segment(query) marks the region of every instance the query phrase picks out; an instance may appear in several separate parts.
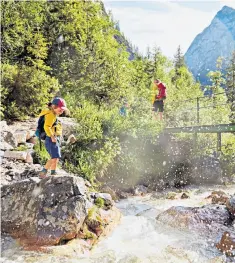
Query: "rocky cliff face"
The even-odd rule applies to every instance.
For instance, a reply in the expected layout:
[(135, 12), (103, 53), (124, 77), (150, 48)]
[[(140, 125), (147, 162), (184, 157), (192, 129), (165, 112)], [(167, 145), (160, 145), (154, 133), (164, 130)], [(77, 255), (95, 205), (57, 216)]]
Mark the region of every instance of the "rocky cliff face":
[(208, 84), (209, 81), (207, 75), (209, 71), (216, 69), (216, 61), (219, 56), (226, 58), (230, 58), (231, 54), (235, 49), (235, 9), (231, 8), (225, 5), (216, 15), (209, 26), (205, 28), (203, 32), (196, 36), (196, 37), (190, 46), (185, 55), (185, 60), (188, 67), (193, 74), (195, 79), (199, 80), (203, 84)]

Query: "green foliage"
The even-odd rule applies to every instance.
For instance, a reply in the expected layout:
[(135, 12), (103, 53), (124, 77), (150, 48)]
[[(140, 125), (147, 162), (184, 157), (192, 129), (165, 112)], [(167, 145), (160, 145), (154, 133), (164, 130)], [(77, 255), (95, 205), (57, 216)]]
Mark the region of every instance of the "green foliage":
[[(168, 126), (176, 127), (196, 125), (196, 118), (197, 114), (196, 109), (196, 97), (202, 97), (203, 95), (199, 84), (194, 82), (192, 74), (188, 71), (186, 67), (182, 67), (178, 69), (178, 73), (180, 77), (174, 80), (174, 83), (171, 83), (167, 86), (169, 91), (167, 94), (167, 99), (165, 104), (166, 112), (166, 117)], [(170, 75), (174, 76), (175, 72), (173, 69), (170, 73)]]
[(25, 145), (19, 145), (18, 147), (13, 150), (16, 151), (24, 151), (28, 150), (28, 147)]
[(5, 92), (4, 95), (4, 99), (2, 103), (4, 110), (4, 117), (9, 118), (22, 120), (29, 116), (33, 116), (37, 115), (40, 109), (52, 98), (52, 94), (58, 90), (59, 86), (58, 82), (55, 78), (51, 77), (44, 72), (40, 70), (33, 67), (22, 66), (21, 68), (15, 65), (3, 64), (1, 74), (2, 72), (2, 88)]
[(34, 155), (33, 160), (34, 158), (34, 163), (40, 163), (42, 165), (46, 164), (46, 163), (50, 158), (50, 156), (47, 151), (43, 142), (42, 143), (42, 148), (40, 151), (40, 147), (39, 140), (36, 145), (34, 147)]
[(212, 91), (212, 96), (210, 97), (204, 98), (202, 104), (201, 102), (202, 107), (207, 107), (202, 111), (203, 117), (203, 123), (201, 124), (210, 124), (229, 123), (230, 108), (228, 103), (227, 102), (227, 97), (224, 91), (223, 86), (226, 82), (222, 69), (223, 58), (219, 57), (216, 64), (217, 68), (217, 70), (213, 72), (212, 71), (208, 73), (208, 76), (212, 82), (212, 85), (208, 88)]
[(235, 123), (235, 51), (234, 51), (230, 60), (229, 63), (226, 74), (226, 85), (228, 100), (228, 102), (230, 106), (231, 112), (230, 117), (230, 121), (233, 123)]
[(103, 198), (99, 198), (101, 197), (95, 199), (95, 205), (99, 208), (103, 208), (105, 203)]
[[(186, 67), (183, 54), (182, 53), (181, 48), (182, 47), (178, 46), (177, 51), (174, 57), (174, 64), (175, 74), (173, 78), (172, 79), (173, 83), (174, 82), (181, 77), (181, 73), (180, 71), (182, 67)], [(177, 88), (177, 83), (176, 86)]]

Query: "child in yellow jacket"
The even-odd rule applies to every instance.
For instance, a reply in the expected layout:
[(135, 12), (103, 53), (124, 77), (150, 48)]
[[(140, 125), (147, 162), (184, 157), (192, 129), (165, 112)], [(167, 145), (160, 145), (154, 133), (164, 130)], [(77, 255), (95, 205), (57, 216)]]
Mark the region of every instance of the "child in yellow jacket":
[(52, 103), (49, 104), (49, 109), (45, 110), (41, 112), (40, 116), (45, 116), (44, 127), (45, 132), (46, 134), (45, 145), (46, 149), (52, 159), (48, 160), (42, 171), (40, 172), (39, 176), (41, 179), (46, 177), (47, 175), (48, 170), (51, 169), (51, 175), (57, 175), (56, 170), (58, 162), (61, 157), (60, 142), (60, 138), (62, 135), (62, 127), (61, 123), (57, 121), (57, 116), (61, 115), (67, 108), (66, 109), (66, 104), (64, 100), (61, 98), (57, 97), (53, 99)]

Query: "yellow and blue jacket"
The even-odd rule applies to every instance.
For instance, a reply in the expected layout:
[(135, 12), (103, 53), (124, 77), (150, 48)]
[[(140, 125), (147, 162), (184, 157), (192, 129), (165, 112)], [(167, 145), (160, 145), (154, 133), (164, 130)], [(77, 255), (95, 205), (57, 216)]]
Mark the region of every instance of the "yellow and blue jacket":
[(51, 110), (49, 109), (45, 109), (47, 110), (42, 110), (42, 111), (39, 116), (39, 117), (44, 115), (45, 117), (44, 128), (45, 132), (48, 137), (55, 136), (61, 136), (62, 134), (62, 127), (61, 122), (57, 121), (56, 125), (53, 126), (53, 125), (56, 121), (57, 117), (55, 113)]

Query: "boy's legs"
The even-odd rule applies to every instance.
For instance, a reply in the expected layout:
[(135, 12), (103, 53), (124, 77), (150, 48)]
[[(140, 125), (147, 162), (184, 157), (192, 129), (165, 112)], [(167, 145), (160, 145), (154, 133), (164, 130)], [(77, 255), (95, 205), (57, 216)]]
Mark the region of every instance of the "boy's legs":
[(158, 101), (155, 101), (153, 104), (153, 109), (152, 114), (153, 112), (153, 117), (156, 121), (158, 118)]
[(45, 142), (45, 146), (48, 153), (50, 154), (51, 158), (46, 164), (42, 171), (40, 172), (39, 176), (41, 179), (46, 177), (47, 173), (48, 170), (51, 169), (51, 174), (54, 175), (56, 174), (56, 170), (59, 159), (60, 158), (61, 158), (60, 146), (59, 143), (54, 143), (52, 142), (50, 137), (47, 137)]
[(51, 175), (55, 175), (56, 173), (57, 165), (59, 161), (59, 158), (55, 158), (51, 159)]
[(159, 113), (160, 121), (164, 120), (163, 119), (164, 104), (163, 100), (162, 99), (160, 102), (159, 100)]
[(49, 159), (41, 172), (40, 170), (39, 176), (41, 179), (45, 178), (47, 174), (47, 172), (50, 168), (51, 170), (52, 160), (51, 158), (50, 161)]
[(48, 170), (51, 168), (52, 163), (52, 159), (50, 159), (50, 161), (49, 159), (44, 167), (47, 171)]

